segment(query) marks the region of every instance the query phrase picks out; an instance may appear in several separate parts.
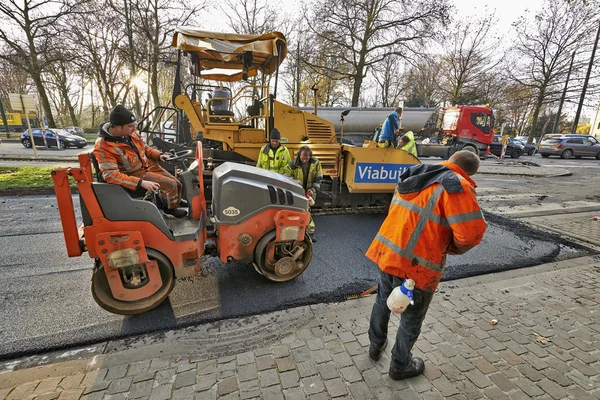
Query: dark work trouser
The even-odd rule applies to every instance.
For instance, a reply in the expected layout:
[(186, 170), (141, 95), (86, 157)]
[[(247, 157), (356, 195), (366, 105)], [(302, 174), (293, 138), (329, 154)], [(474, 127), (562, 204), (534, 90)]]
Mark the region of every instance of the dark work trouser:
[[(401, 316), (395, 343), (392, 349), (392, 362), (395, 367), (401, 368), (408, 367), (412, 359), (412, 349), (421, 331), (421, 327), (425, 317), (434, 293), (422, 291), (416, 288), (413, 293), (414, 305), (409, 305)], [(369, 335), (370, 341), (372, 345), (381, 346), (387, 338), (388, 326), (391, 312), (387, 306), (387, 299), (394, 287), (400, 286), (403, 279), (380, 271), (380, 280), (375, 303), (374, 303), (370, 320)]]

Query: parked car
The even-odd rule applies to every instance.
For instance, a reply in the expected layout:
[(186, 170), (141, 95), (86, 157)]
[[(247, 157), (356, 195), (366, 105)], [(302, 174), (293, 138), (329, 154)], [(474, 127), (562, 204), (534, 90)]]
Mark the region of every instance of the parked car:
[[(526, 144), (529, 138), (529, 136), (516, 136), (515, 139), (520, 141), (524, 144)], [(537, 138), (534, 137), (532, 141), (532, 144), (536, 145), (537, 143)]]
[[(45, 131), (46, 141), (49, 147), (57, 147), (57, 136), (60, 143), (61, 148), (66, 148), (73, 147), (82, 148), (87, 145), (87, 141), (82, 136), (74, 135), (62, 129), (46, 129)], [(42, 135), (42, 128), (32, 128), (35, 146), (45, 146), (46, 144)], [(21, 135), (20, 139), (23, 146), (27, 148), (31, 148), (31, 139), (29, 130), (27, 130)]]
[(70, 133), (74, 135), (83, 135), (84, 133), (84, 132), (83, 128), (74, 126), (68, 126), (64, 128), (63, 129)]
[(560, 156), (563, 159), (587, 157), (594, 157), (600, 161), (600, 143), (595, 137), (588, 135), (583, 135), (569, 134), (556, 137), (552, 137), (541, 142), (539, 149), (541, 156), (546, 158), (552, 155)]
[(513, 139), (511, 139), (523, 145), (524, 149), (524, 153), (528, 155), (528, 156), (532, 156), (538, 149), (534, 144), (527, 144), (526, 141), (521, 140), (517, 137)]
[[(519, 141), (512, 138), (509, 138), (505, 155), (515, 159), (520, 157), (525, 151), (525, 146)], [(499, 157), (501, 156), (502, 148), (502, 137), (499, 135), (494, 135), (494, 139), (490, 146), (490, 152), (495, 155)]]

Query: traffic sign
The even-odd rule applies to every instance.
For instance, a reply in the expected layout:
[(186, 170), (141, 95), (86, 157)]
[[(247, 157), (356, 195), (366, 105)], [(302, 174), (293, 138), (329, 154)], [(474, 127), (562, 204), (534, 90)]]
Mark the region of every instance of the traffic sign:
[(14, 111), (19, 111), (26, 112), (35, 111), (36, 109), (35, 100), (33, 96), (25, 94), (21, 94), (9, 93), (9, 99), (11, 107)]

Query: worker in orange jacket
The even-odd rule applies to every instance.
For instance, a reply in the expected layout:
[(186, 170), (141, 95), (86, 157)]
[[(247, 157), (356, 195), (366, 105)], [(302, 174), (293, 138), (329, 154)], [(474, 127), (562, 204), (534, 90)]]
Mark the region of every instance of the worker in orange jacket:
[(411, 350), (420, 333), (422, 324), (434, 293), (443, 274), (447, 254), (462, 254), (481, 242), (487, 226), (477, 201), (474, 181), (470, 178), (479, 168), (479, 157), (470, 151), (459, 151), (452, 155), (448, 161), (435, 165), (422, 164), (412, 167), (401, 175), (387, 217), (365, 255), (380, 267), (380, 280), (376, 299), (371, 315), (369, 332), (370, 344), (369, 357), (377, 362), (387, 343), (387, 332), (390, 315), (386, 302), (393, 288), (402, 284), (403, 279), (412, 279), (416, 283), (413, 295), (414, 305), (410, 305), (402, 314), (392, 353), (389, 375), (391, 379), (399, 380), (418, 375), (424, 371), (424, 363), (422, 359), (412, 356)]
[(103, 179), (108, 183), (118, 184), (132, 191), (143, 189), (159, 193), (165, 206), (164, 212), (179, 218), (187, 216), (187, 211), (177, 208), (181, 201), (182, 184), (167, 171), (158, 164), (159, 160), (166, 161), (169, 156), (146, 145), (136, 130), (136, 116), (122, 105), (118, 105), (110, 112), (109, 123), (101, 124), (94, 150), (94, 154), (98, 162)]

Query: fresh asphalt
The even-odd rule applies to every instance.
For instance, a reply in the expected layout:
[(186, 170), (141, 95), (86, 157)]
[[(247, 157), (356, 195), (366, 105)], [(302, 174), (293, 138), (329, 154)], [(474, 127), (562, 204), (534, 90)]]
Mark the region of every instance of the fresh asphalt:
[[(39, 353), (52, 349), (105, 341), (137, 334), (241, 316), (249, 316), (306, 304), (339, 301), (362, 292), (376, 283), (377, 267), (365, 258), (364, 254), (384, 218), (381, 214), (316, 216), (317, 235), (312, 262), (303, 275), (289, 283), (273, 283), (260, 276), (251, 266), (232, 263), (221, 265), (217, 258), (204, 258), (202, 274), (178, 282), (168, 301), (156, 309), (143, 315), (122, 317), (108, 313), (95, 304), (90, 293), (91, 260), (85, 252), (82, 257), (71, 259), (67, 257), (55, 199), (53, 195), (0, 197), (0, 223), (2, 227), (0, 238), (0, 358), (10, 358), (19, 354)], [(445, 280), (540, 264), (557, 259), (580, 255), (586, 251), (569, 246), (559, 238), (489, 215), (489, 227), (482, 244), (465, 255), (449, 257)]]

